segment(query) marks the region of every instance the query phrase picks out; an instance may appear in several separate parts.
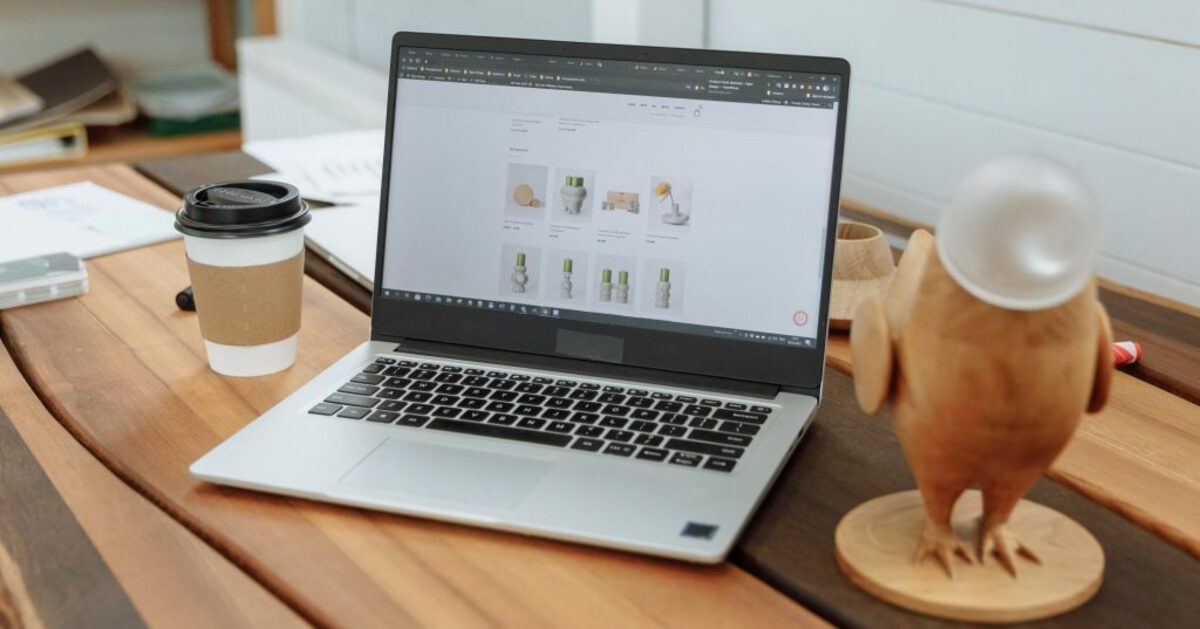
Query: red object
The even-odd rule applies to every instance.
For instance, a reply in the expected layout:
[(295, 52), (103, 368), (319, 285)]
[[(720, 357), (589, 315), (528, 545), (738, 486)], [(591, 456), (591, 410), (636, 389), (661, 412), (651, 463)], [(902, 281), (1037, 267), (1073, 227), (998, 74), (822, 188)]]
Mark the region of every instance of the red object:
[(1114, 365), (1119, 366), (1135, 363), (1141, 359), (1143, 355), (1143, 349), (1139, 342), (1132, 341), (1124, 341), (1120, 342), (1114, 342), (1112, 348), (1114, 360)]

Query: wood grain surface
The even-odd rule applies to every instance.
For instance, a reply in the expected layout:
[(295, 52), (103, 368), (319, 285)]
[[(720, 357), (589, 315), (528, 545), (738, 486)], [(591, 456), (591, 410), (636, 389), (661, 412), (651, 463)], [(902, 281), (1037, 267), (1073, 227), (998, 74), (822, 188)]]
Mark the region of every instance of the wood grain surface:
[(88, 625), (134, 627), (145, 626), (117, 581), (14, 428), (5, 410), (0, 406), (0, 506), (0, 626), (31, 627), (67, 627)]
[[(1108, 405), (1098, 414), (1085, 416), (1072, 440), (1050, 469), (1048, 475), (1132, 520), (1200, 558), (1200, 453), (1200, 407), (1119, 371), (1114, 375)], [(830, 334), (826, 363), (850, 374), (853, 368), (847, 334)]]
[[(839, 626), (888, 627), (942, 627), (952, 623), (910, 613), (886, 604), (854, 586), (836, 565), (833, 532), (844, 515), (871, 498), (916, 487), (887, 417), (868, 417), (857, 408), (850, 376), (839, 370), (826, 371), (823, 400), (814, 423), (745, 532), (732, 560), (763, 578)], [(1200, 563), (1183, 551), (1062, 484), (1042, 478), (1024, 498), (1057, 510), (1085, 526), (1104, 548), (1106, 565), (1102, 588), (1090, 602), (1071, 612), (1036, 624), (1048, 627), (1132, 627), (1139, 626), (1186, 627), (1200, 617), (1200, 598), (1193, 594), (1200, 586)]]
[(0, 610), (0, 627), (76, 627), (93, 626), (134, 627), (144, 621), (151, 626), (204, 627), (304, 626), (302, 619), (211, 547), (127, 485), (87, 451), (48, 413), (4, 350), (0, 349), (0, 469), (0, 583), (21, 595), (8, 597), (24, 619), (6, 624)]
[[(367, 337), (368, 317), (308, 279), (297, 364), (281, 374), (255, 379), (221, 378), (207, 368), (194, 314), (177, 311), (171, 297), (187, 281), (182, 244), (174, 242), (90, 260), (91, 293), (83, 297), (4, 312), (0, 317), (12, 355), (53, 414), (118, 475), (202, 537), (313, 623), (358, 626), (434, 624), (445, 626), (627, 626), (634, 625), (823, 626), (821, 619), (733, 564), (703, 567), (453, 525), (217, 487), (194, 481), (186, 466)], [(84, 178), (168, 209), (178, 200), (123, 166), (6, 177), (0, 184), (14, 192)], [(70, 343), (62, 343), (64, 330), (70, 330)]]

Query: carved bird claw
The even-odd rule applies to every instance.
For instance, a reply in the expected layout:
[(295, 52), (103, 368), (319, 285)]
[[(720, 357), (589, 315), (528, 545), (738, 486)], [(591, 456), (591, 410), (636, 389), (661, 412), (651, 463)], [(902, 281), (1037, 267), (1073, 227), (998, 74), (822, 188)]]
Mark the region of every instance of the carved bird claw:
[(978, 555), (981, 564), (986, 564), (990, 556), (996, 558), (1004, 568), (1014, 579), (1018, 577), (1015, 556), (1018, 555), (1038, 565), (1042, 564), (1040, 558), (1011, 531), (1006, 524), (997, 524), (986, 528), (981, 522)]
[(969, 564), (974, 564), (972, 555), (965, 544), (954, 533), (948, 526), (940, 526), (927, 518), (914, 557), (914, 563), (920, 563), (926, 559), (932, 557), (938, 562), (949, 578), (954, 578), (954, 560), (955, 556)]

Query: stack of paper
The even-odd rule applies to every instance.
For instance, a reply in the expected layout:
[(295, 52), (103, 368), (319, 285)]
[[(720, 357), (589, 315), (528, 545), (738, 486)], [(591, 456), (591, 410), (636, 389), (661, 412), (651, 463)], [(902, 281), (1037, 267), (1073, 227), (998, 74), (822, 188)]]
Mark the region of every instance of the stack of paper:
[(364, 287), (371, 289), (374, 276), (380, 187), (383, 174), (383, 133), (380, 129), (294, 138), (248, 142), (243, 147), (244, 151), (277, 171), (255, 178), (287, 182), (296, 186), (304, 199), (333, 203), (333, 207), (314, 209), (312, 222), (306, 227), (306, 239), (313, 249)]
[(90, 182), (83, 182), (0, 197), (0, 262), (64, 252), (87, 258), (179, 237), (173, 226), (174, 219), (171, 213)]

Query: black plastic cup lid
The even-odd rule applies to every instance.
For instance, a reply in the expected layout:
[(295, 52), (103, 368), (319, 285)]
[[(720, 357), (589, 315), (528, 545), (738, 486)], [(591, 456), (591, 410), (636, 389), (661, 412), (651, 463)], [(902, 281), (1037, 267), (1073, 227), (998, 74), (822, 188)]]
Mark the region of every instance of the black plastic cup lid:
[(202, 238), (249, 238), (283, 233), (301, 228), (311, 220), (307, 204), (300, 197), (296, 187), (280, 182), (252, 180), (227, 182), (204, 185), (190, 191), (185, 195), (183, 205), (176, 213), (175, 228), (181, 233)]

